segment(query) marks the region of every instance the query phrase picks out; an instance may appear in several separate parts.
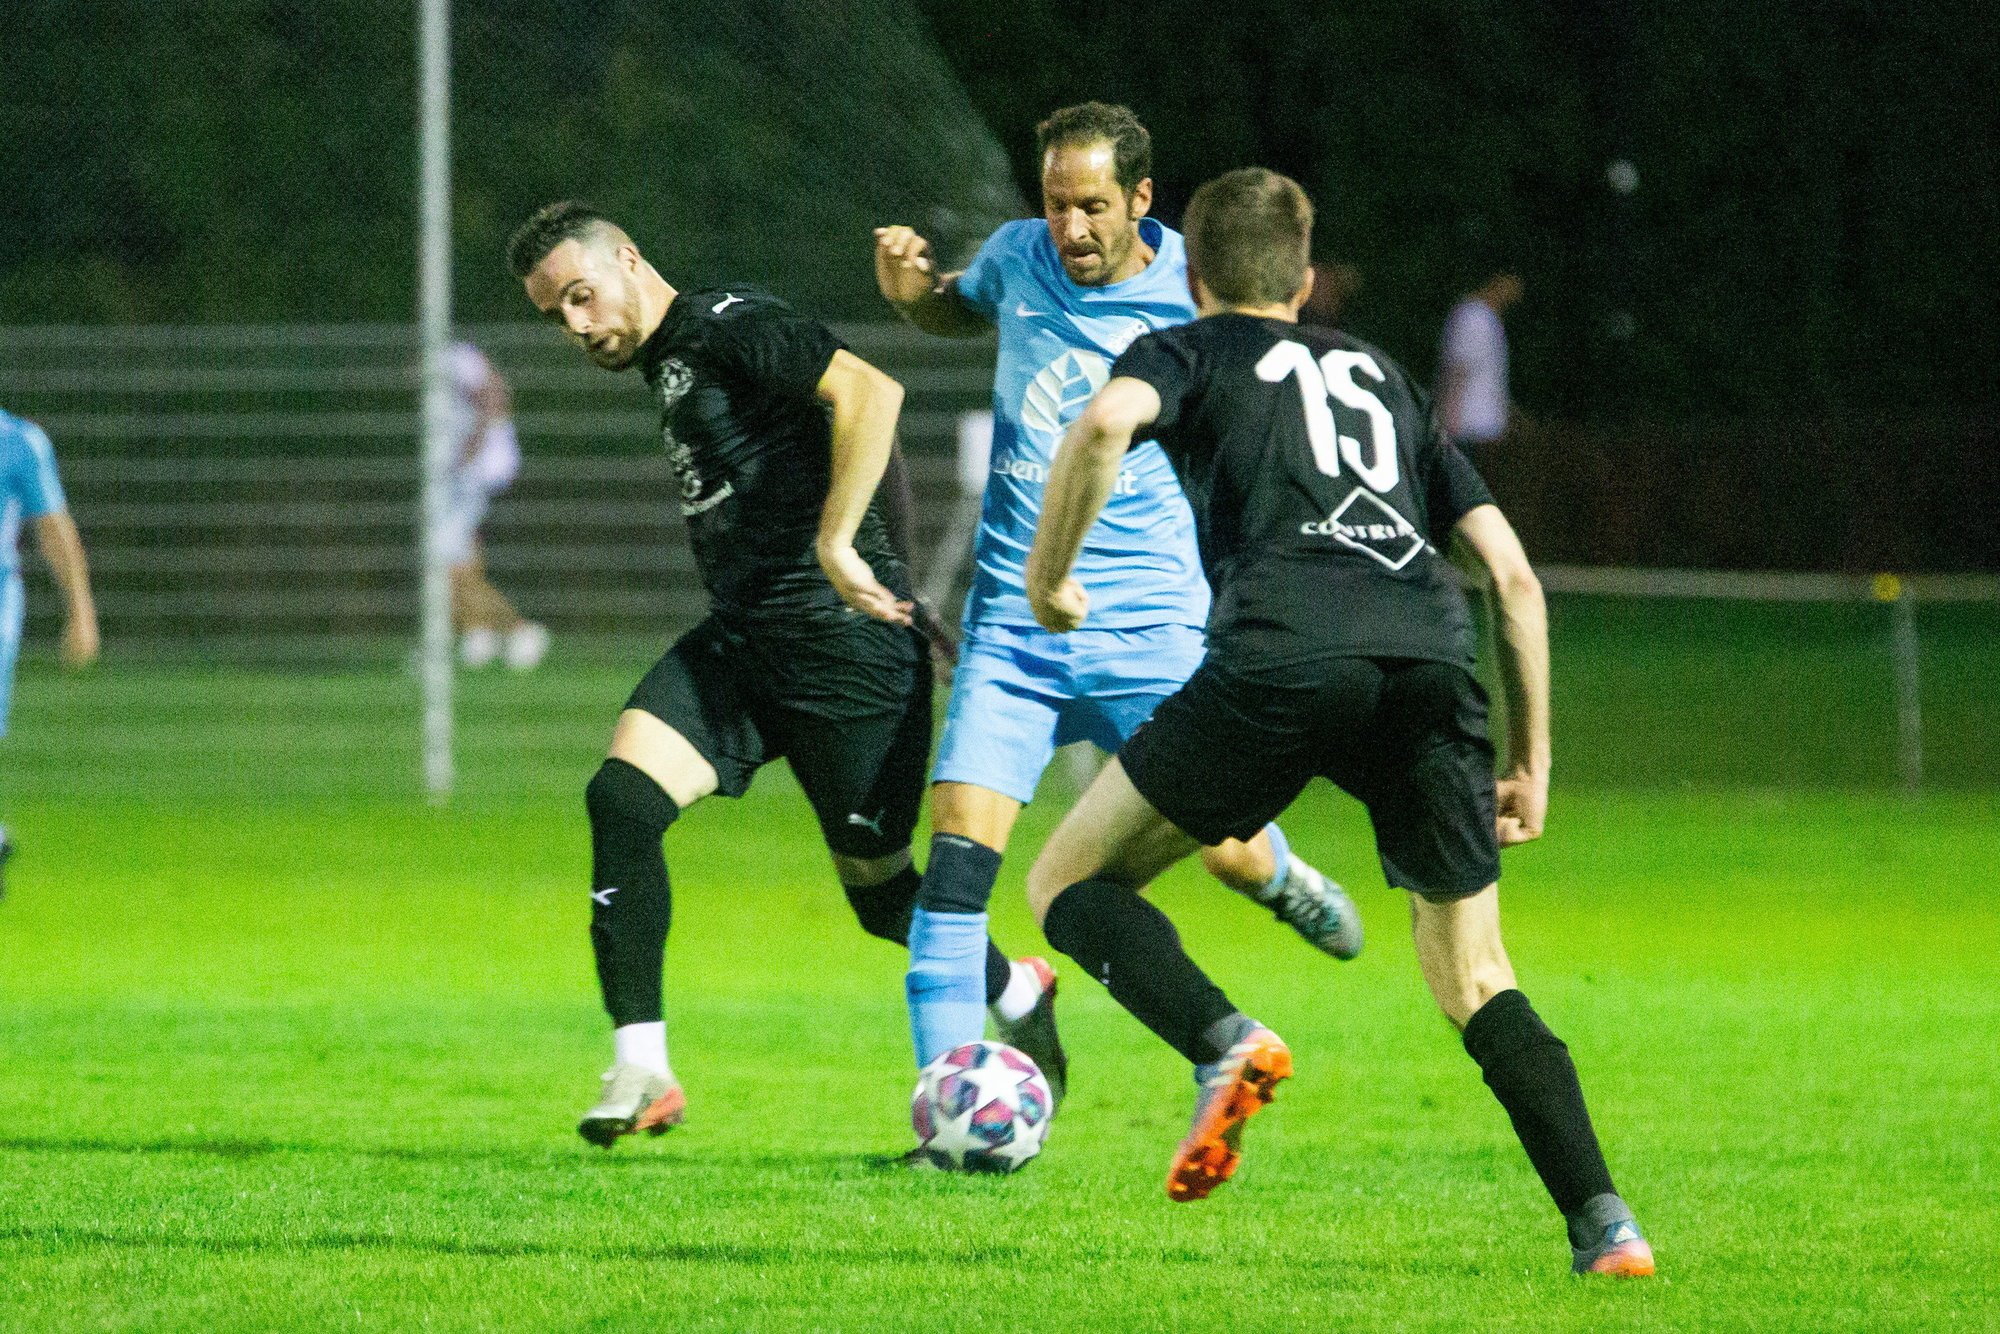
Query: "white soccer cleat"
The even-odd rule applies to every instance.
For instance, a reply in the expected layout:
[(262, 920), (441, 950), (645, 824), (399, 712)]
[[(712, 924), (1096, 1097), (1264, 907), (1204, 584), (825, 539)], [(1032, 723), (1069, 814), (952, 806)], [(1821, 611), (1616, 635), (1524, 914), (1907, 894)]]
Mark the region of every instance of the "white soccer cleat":
[(505, 646), (505, 662), (510, 669), (521, 672), (533, 670), (541, 664), (549, 647), (550, 635), (545, 626), (534, 622), (523, 622), (507, 634)]
[(618, 1063), (604, 1074), (599, 1102), (583, 1114), (577, 1130), (590, 1143), (609, 1149), (619, 1137), (643, 1131), (656, 1136), (683, 1122), (686, 1102), (681, 1086), (656, 1072), (630, 1063)]

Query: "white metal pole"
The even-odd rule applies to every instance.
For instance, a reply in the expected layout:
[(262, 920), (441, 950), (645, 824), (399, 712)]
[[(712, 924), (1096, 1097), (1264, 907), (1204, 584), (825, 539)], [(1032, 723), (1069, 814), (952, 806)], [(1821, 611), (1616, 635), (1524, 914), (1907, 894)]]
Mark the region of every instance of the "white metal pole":
[(419, 191), (420, 237), (418, 318), (421, 344), (423, 498), (420, 549), (422, 565), (421, 604), (422, 747), (425, 789), (434, 805), (447, 801), (453, 785), (452, 636), (449, 579), (441, 548), (454, 443), (448, 437), (453, 392), (446, 365), (451, 329), (451, 204), (449, 0), (420, 0)]
[(1904, 788), (1913, 794), (1922, 788), (1924, 764), (1922, 737), (1919, 644), (1915, 613), (1915, 600), (1906, 581), (1900, 581), (1892, 607), (1893, 649), (1898, 729), (1899, 770)]

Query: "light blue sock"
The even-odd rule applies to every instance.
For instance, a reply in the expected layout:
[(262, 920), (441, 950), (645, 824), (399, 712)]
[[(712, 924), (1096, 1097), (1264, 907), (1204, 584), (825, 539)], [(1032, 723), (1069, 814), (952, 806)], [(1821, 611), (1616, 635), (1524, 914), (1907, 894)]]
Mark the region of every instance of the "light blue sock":
[(913, 1041), (920, 1069), (952, 1048), (981, 1039), (984, 1033), (986, 980), (987, 914), (932, 913), (920, 907), (913, 912), (910, 935), (910, 960), (906, 983)]
[(1259, 899), (1267, 901), (1277, 895), (1284, 887), (1288, 879), (1290, 849), (1288, 840), (1277, 823), (1267, 824), (1264, 831), (1269, 837), (1275, 861), (1275, 869), (1272, 877), (1258, 894)]

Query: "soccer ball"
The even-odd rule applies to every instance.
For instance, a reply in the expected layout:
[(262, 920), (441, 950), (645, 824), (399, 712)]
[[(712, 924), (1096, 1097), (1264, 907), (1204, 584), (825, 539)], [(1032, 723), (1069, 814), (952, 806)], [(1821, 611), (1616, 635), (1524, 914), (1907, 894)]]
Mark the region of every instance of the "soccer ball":
[(936, 1166), (949, 1170), (1006, 1173), (1017, 1169), (1040, 1153), (1054, 1105), (1049, 1085), (1032, 1060), (1016, 1048), (992, 1041), (975, 1041), (945, 1052), (922, 1070), (912, 1098), (912, 1122), (922, 1153)]

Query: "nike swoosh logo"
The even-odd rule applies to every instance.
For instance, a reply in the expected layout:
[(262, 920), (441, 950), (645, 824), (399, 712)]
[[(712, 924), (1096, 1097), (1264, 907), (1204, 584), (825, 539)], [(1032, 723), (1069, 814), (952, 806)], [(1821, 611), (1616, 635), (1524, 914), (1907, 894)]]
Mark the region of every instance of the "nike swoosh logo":
[(600, 905), (609, 906), (611, 896), (619, 892), (619, 887), (614, 886), (591, 892), (591, 898)]
[(1017, 307), (1014, 313), (1017, 318), (1032, 318), (1041, 317), (1044, 313), (1030, 309), (1025, 302), (1017, 303)]
[(725, 294), (725, 298), (711, 307), (711, 312), (719, 314), (731, 304), (742, 303), (745, 299), (729, 294)]

